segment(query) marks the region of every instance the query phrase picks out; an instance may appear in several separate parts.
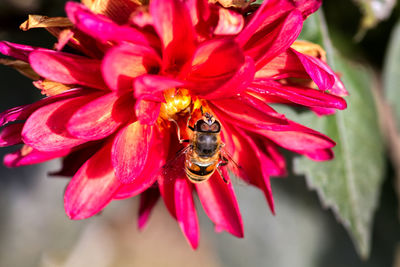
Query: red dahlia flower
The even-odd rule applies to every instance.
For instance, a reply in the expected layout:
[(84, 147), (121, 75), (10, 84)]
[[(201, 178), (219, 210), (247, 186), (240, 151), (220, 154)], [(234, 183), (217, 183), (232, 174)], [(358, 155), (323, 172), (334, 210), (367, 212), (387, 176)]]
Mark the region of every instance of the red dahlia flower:
[[(22, 64), (29, 64), (41, 78), (33, 83), (49, 96), (35, 103), (11, 109), (1, 114), (1, 123), (4, 127), (0, 137), (1, 145), (6, 146), (22, 143), (23, 148), (6, 156), (4, 162), (11, 167), (37, 163), (63, 156), (63, 168), (56, 174), (73, 176), (65, 192), (65, 209), (70, 219), (83, 219), (98, 213), (111, 201), (140, 195), (139, 226), (144, 226), (151, 210), (161, 195), (170, 213), (178, 222), (192, 247), (197, 247), (199, 236), (198, 222), (192, 195), (196, 191), (202, 205), (218, 231), (224, 230), (238, 237), (243, 237), (242, 222), (232, 185), (223, 181), (217, 171), (205, 182), (194, 184), (187, 179), (183, 162), (175, 162), (176, 170), (172, 179), (159, 169), (174, 158), (181, 146), (177, 135), (187, 138), (191, 134), (186, 124), (190, 116), (189, 127), (200, 117), (200, 108), (215, 116), (222, 126), (221, 136), (224, 148), (240, 166), (238, 175), (262, 190), (272, 211), (274, 207), (269, 177), (285, 175), (286, 171), (284, 158), (278, 150), (279, 146), (305, 155), (314, 160), (327, 160), (333, 158), (332, 147), (336, 144), (325, 135), (291, 121), (268, 105), (273, 102), (307, 107), (321, 115), (333, 113), (335, 109), (344, 109), (347, 103), (340, 97), (347, 94), (338, 77), (324, 61), (322, 54), (302, 53), (307, 48), (317, 51), (311, 44), (295, 42), (302, 28), (303, 19), (320, 7), (319, 0), (267, 0), (254, 12), (238, 9), (230, 9), (202, 0), (151, 0), (149, 6), (140, 6), (128, 0), (107, 1), (107, 5), (95, 0), (88, 2), (89, 7), (69, 1), (66, 6), (68, 19), (56, 18), (56, 27), (47, 26), (59, 39), (56, 51), (5, 42), (0, 42), (0, 52), (17, 59)], [(65, 44), (71, 46), (76, 52), (63, 52)], [(229, 177), (226, 168), (221, 168), (224, 176)]]

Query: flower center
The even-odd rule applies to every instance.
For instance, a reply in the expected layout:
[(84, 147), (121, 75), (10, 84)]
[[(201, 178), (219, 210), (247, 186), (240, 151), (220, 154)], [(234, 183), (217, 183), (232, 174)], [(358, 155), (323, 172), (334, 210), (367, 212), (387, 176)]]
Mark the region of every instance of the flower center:
[(177, 121), (178, 117), (181, 116), (186, 115), (189, 111), (190, 106), (192, 102), (192, 100), (187, 89), (178, 89), (172, 88), (164, 91), (164, 97), (166, 102), (161, 104), (160, 113), (160, 117), (166, 120), (170, 120), (171, 119)]

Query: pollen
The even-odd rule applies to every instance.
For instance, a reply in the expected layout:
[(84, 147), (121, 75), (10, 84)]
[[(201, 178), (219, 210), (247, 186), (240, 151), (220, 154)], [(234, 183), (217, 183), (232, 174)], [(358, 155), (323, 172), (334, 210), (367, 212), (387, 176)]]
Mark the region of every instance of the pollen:
[(179, 89), (171, 88), (164, 92), (165, 103), (162, 103), (160, 110), (160, 117), (167, 120), (174, 119), (172, 120), (177, 120), (177, 117), (184, 115), (186, 115), (189, 111), (192, 100), (187, 89)]

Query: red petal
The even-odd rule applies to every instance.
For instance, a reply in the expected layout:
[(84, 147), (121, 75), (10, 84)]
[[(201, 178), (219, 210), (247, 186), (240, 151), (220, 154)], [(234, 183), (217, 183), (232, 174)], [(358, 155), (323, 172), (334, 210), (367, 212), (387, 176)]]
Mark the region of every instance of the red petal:
[[(293, 11), (283, 18), (279, 19), (278, 26), (275, 25), (263, 28), (255, 34), (245, 43), (243, 45), (246, 55), (251, 56), (256, 63), (256, 68), (260, 69), (268, 62), (290, 47), (299, 35), (302, 28), (302, 18), (301, 13), (297, 11)], [(241, 41), (239, 34), (238, 40)]]
[(17, 123), (15, 124), (11, 124), (6, 126), (1, 130), (0, 135), (0, 147), (10, 146), (18, 144), (22, 142), (21, 137), (21, 132), (24, 125), (23, 123)]
[(6, 155), (4, 158), (4, 165), (8, 167), (18, 167), (22, 166), (35, 164), (40, 163), (57, 158), (65, 156), (70, 153), (69, 149), (65, 150), (49, 152), (42, 152), (27, 146), (24, 146), (22, 149)]
[(221, 228), (238, 237), (243, 237), (243, 225), (239, 209), (233, 189), (232, 183), (226, 184), (220, 176), (218, 172), (215, 172), (207, 181), (196, 184), (197, 192), (205, 211), (209, 217), (216, 225), (216, 227)]
[(190, 13), (182, 1), (176, 0), (154, 0), (150, 2), (150, 12), (153, 18), (154, 26), (162, 41), (164, 50), (163, 53), (163, 61), (164, 59), (163, 69), (167, 71), (175, 71), (191, 57), (194, 49), (194, 31), (190, 17)]
[(49, 52), (39, 51), (35, 51), (30, 54), (29, 59), (32, 68), (41, 76), (54, 81), (66, 84), (77, 84), (91, 87), (99, 89), (108, 89), (102, 78), (100, 64), (101, 64), (99, 60), (91, 59), (66, 53), (53, 51)]
[(184, 178), (185, 179), (176, 179), (175, 184), (175, 202), (176, 214), (177, 220), (180, 226), (183, 233), (194, 250), (197, 248), (199, 240), (199, 228), (196, 210), (195, 207), (192, 195), (192, 186), (188, 179)]
[(110, 93), (93, 100), (76, 110), (67, 123), (68, 132), (77, 138), (87, 140), (96, 140), (104, 138), (116, 131), (119, 126), (135, 116), (131, 107), (135, 104), (130, 94), (120, 97), (115, 93)]
[(55, 151), (67, 149), (86, 142), (86, 140), (78, 139), (69, 133), (66, 126), (73, 113), (88, 102), (99, 96), (99, 94), (92, 94), (90, 95), (64, 100), (44, 106), (34, 112), (27, 120), (22, 131), (23, 142), (41, 151)]
[(115, 193), (121, 185), (117, 178), (115, 177), (114, 170), (111, 163), (111, 141), (86, 162), (79, 170), (70, 182), (66, 190), (64, 198), (64, 204), (67, 215), (72, 219), (78, 220), (90, 217), (102, 210), (112, 199)]
[(147, 73), (151, 73), (158, 72), (161, 64), (161, 60), (157, 53), (152, 49), (148, 47), (126, 43), (117, 46), (110, 49), (105, 56), (102, 65), (102, 69), (104, 78), (108, 85), (113, 90), (123, 90), (132, 89), (133, 84), (133, 79), (138, 76)]
[(150, 34), (146, 34), (132, 27), (126, 26), (120, 26), (105, 16), (93, 14), (89, 9), (80, 4), (72, 2), (68, 2), (66, 5), (66, 11), (69, 18), (79, 30), (104, 43), (111, 41), (126, 41), (137, 44), (148, 45), (159, 47), (159, 42), (156, 37)]
[(141, 230), (145, 227), (148, 221), (150, 214), (158, 200), (160, 196), (160, 194), (157, 188), (149, 188), (140, 195), (140, 202), (138, 220), (138, 228)]
[(147, 161), (152, 159), (148, 159), (149, 149), (151, 144), (153, 132), (152, 127), (146, 125), (142, 125), (138, 120), (123, 129), (119, 132), (115, 139), (112, 150), (112, 163), (114, 167), (116, 175), (121, 183), (125, 184), (134, 182), (141, 174)]
[(138, 100), (136, 103), (135, 108), (135, 112), (137, 117), (140, 122), (140, 123), (145, 124), (151, 125), (155, 123), (158, 117), (160, 110), (161, 103), (157, 102), (150, 101), (144, 100)]

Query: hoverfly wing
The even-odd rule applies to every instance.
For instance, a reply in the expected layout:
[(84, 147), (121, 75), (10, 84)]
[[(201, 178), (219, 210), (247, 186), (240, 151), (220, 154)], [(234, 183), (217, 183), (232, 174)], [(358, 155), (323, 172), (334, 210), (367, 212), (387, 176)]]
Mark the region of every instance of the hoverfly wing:
[(185, 174), (185, 160), (186, 154), (190, 148), (190, 146), (186, 146), (177, 152), (175, 156), (171, 159), (166, 162), (156, 173), (158, 180), (162, 179), (163, 183), (169, 183), (173, 181), (178, 178), (181, 178), (183, 174), (184, 176)]
[(225, 159), (227, 163), (225, 166), (220, 166), (220, 168), (227, 168), (230, 174), (230, 180), (235, 184), (242, 185), (246, 185), (250, 184), (250, 180), (244, 170), (232, 157), (225, 149), (221, 148), (221, 157), (225, 158)]

